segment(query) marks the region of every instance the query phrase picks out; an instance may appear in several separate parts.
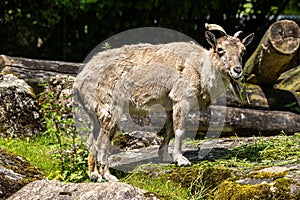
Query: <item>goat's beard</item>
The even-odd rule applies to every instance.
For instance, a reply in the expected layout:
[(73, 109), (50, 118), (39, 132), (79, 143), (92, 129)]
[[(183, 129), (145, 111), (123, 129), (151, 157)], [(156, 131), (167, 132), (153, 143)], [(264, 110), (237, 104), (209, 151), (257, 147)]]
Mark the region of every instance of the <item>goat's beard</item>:
[(242, 91), (241, 85), (241, 81), (239, 80), (234, 80), (232, 77), (230, 80), (234, 93), (241, 99), (241, 89)]

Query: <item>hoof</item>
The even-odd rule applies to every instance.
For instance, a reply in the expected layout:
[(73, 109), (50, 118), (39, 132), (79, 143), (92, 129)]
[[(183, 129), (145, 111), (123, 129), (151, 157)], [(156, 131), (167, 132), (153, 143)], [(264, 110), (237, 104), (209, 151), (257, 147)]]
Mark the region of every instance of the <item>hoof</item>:
[(102, 182), (102, 178), (100, 174), (96, 171), (90, 173), (90, 177), (91, 181), (96, 182)]
[(179, 156), (174, 160), (175, 162), (175, 164), (176, 162), (178, 166), (191, 166), (191, 162), (185, 157), (181, 155)]

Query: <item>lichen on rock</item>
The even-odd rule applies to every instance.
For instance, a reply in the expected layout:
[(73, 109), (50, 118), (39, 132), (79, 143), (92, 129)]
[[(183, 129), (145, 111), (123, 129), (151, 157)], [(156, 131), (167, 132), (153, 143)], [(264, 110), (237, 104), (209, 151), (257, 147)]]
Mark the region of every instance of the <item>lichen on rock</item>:
[(18, 137), (22, 138), (27, 137), (32, 137), (36, 136), (40, 134), (43, 128), (42, 122), (42, 118), (41, 114), (39, 110), (40, 109), (34, 93), (29, 85), (25, 81), (20, 79), (12, 74), (8, 74), (0, 73), (0, 114), (0, 135), (3, 137)]

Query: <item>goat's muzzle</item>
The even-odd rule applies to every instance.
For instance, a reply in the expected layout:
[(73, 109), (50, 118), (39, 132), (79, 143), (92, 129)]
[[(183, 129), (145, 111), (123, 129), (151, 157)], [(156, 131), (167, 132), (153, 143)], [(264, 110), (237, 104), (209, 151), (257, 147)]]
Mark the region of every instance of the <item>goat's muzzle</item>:
[(231, 78), (235, 80), (236, 81), (238, 81), (242, 79), (243, 77), (243, 71), (241, 66), (235, 66), (230, 70), (230, 74)]

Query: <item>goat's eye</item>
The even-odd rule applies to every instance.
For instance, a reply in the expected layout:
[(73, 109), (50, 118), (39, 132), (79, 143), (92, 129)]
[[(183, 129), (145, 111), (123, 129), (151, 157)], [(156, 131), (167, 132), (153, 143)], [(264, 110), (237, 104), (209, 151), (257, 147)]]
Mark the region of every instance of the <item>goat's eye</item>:
[(217, 47), (217, 52), (219, 56), (223, 56), (225, 53), (224, 49), (219, 47), (218, 49)]

